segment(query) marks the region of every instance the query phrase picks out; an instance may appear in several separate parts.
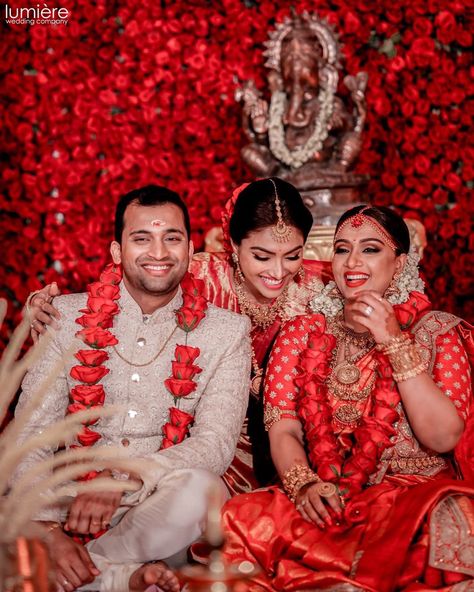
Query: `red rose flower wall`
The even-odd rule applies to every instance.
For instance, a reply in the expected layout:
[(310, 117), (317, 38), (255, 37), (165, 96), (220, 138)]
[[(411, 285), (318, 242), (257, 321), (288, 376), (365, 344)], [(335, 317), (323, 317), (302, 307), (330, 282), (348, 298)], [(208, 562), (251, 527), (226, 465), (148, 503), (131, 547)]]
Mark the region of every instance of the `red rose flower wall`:
[[(150, 182), (165, 184), (181, 193), (189, 204), (196, 248), (202, 247), (204, 233), (220, 221), (221, 207), (236, 185), (249, 178), (238, 153), (245, 141), (240, 127), (241, 107), (233, 99), (236, 81), (254, 77), (260, 89), (266, 88), (261, 46), (270, 27), (289, 13), (288, 2), (263, 0), (183, 1), (118, 0), (93, 2), (62, 0), (58, 5), (69, 9), (69, 25), (3, 25), (0, 67), (3, 76), (1, 138), (3, 157), (1, 203), (1, 293), (14, 304), (17, 314), (29, 291), (48, 281), (57, 280), (63, 290), (84, 290), (87, 282), (97, 277), (106, 259), (112, 226), (114, 204), (121, 193)], [(295, 1), (296, 10), (316, 11), (334, 24), (344, 44), (344, 72), (368, 71), (368, 114), (363, 153), (356, 170), (370, 174), (369, 197), (376, 204), (393, 204), (401, 213), (423, 220), (430, 242), (422, 263), (431, 296), (437, 306), (469, 317), (472, 312), (468, 299), (474, 278), (471, 226), (474, 200), (468, 198), (473, 179), (472, 150), (469, 133), (474, 107), (469, 95), (472, 39), (465, 1), (405, 0), (396, 3), (361, 0)]]

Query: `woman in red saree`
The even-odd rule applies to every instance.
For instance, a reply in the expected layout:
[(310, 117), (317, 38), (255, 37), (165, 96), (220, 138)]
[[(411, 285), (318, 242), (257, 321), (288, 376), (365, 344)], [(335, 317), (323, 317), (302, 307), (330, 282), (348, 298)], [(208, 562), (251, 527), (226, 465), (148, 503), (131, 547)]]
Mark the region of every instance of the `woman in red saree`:
[(386, 592), (440, 590), (458, 592), (474, 589), (474, 468), (472, 448), (472, 423), (467, 422), (472, 396), (469, 357), (474, 349), (471, 328), (452, 315), (431, 310), (409, 248), (409, 233), (402, 219), (387, 208), (357, 207), (343, 215), (336, 230), (333, 264), (334, 281), (311, 303), (316, 313), (293, 319), (281, 329), (270, 357), (265, 386), (265, 422), (269, 432), (272, 457), (283, 485), (236, 497), (225, 505), (223, 516), (227, 539), (224, 551), (230, 562), (248, 560), (261, 565), (262, 572), (248, 586), (248, 590), (313, 590)]
[[(323, 287), (323, 280), (329, 280), (329, 265), (319, 261), (303, 261), (303, 246), (312, 225), (312, 218), (299, 193), (292, 185), (277, 178), (269, 178), (242, 185), (235, 190), (224, 209), (223, 218), (224, 253), (195, 253), (190, 265), (190, 271), (204, 282), (204, 296), (212, 303), (220, 307), (249, 316), (252, 326), (251, 332), (253, 351), (252, 386), (248, 412), (234, 460), (224, 478), (231, 494), (246, 492), (276, 480), (269, 452), (268, 438), (263, 427), (263, 406), (262, 379), (272, 345), (282, 323), (307, 311), (309, 302)], [(53, 316), (58, 314), (50, 301), (57, 293), (57, 285), (48, 285), (32, 298), (30, 304), (30, 319), (34, 332), (43, 334), (45, 325), (51, 324)], [(275, 234), (274, 228), (282, 229), (283, 233)]]

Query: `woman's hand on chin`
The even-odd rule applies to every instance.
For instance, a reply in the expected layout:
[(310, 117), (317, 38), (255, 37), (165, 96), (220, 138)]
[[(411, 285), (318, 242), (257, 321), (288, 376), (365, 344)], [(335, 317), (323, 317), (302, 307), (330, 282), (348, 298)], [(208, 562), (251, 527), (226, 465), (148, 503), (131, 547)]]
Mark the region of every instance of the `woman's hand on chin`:
[(346, 320), (353, 326), (355, 330), (359, 330), (358, 327), (363, 327), (363, 330), (369, 330), (373, 336), (377, 344), (384, 344), (389, 342), (393, 338), (401, 335), (401, 330), (392, 305), (378, 293), (374, 291), (361, 291), (354, 295), (354, 298), (346, 301), (344, 312)]

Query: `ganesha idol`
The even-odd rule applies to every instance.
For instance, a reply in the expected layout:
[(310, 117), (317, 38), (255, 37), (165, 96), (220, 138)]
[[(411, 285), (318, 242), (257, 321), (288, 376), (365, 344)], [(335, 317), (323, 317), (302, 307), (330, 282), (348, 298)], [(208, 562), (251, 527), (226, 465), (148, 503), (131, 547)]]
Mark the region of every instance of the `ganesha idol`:
[(361, 136), (366, 116), (365, 90), (367, 83), (367, 73), (344, 77), (348, 105), (337, 95), (341, 54), (336, 34), (326, 21), (305, 12), (277, 24), (269, 36), (264, 54), (267, 59), (265, 65), (269, 68), (268, 81), (270, 101), (265, 100), (253, 81), (246, 82), (237, 90), (236, 98), (243, 102), (243, 126), (250, 143), (242, 148), (243, 159), (256, 176), (278, 176), (294, 184), (302, 194), (313, 213), (315, 224), (333, 225), (345, 210), (359, 202), (361, 192), (369, 178), (351, 172), (361, 150), (362, 140)]

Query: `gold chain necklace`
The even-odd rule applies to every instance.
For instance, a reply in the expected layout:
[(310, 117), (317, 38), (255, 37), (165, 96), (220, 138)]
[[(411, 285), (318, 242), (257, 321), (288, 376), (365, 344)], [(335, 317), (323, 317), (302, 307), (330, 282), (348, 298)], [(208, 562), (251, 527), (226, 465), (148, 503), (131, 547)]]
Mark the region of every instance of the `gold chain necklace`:
[(268, 305), (261, 304), (251, 301), (242, 284), (238, 281), (234, 281), (236, 295), (241, 313), (250, 317), (252, 324), (264, 329), (268, 328), (275, 320), (287, 303), (288, 293), (288, 286), (285, 287), (283, 291), (275, 300), (272, 304)]
[(343, 324), (343, 314), (339, 313), (330, 325), (329, 330), (339, 339), (344, 342), (354, 346), (360, 349), (370, 349), (375, 346), (375, 341), (369, 330), (363, 333), (359, 333)]
[(159, 356), (164, 350), (167, 345), (176, 331), (178, 327), (176, 324), (173, 330), (164, 343), (157, 353), (148, 361), (144, 363), (136, 363), (129, 360), (122, 355), (118, 350), (114, 344), (113, 349), (117, 355), (118, 355), (120, 359), (129, 365), (135, 367), (144, 367), (149, 365), (153, 363)]

